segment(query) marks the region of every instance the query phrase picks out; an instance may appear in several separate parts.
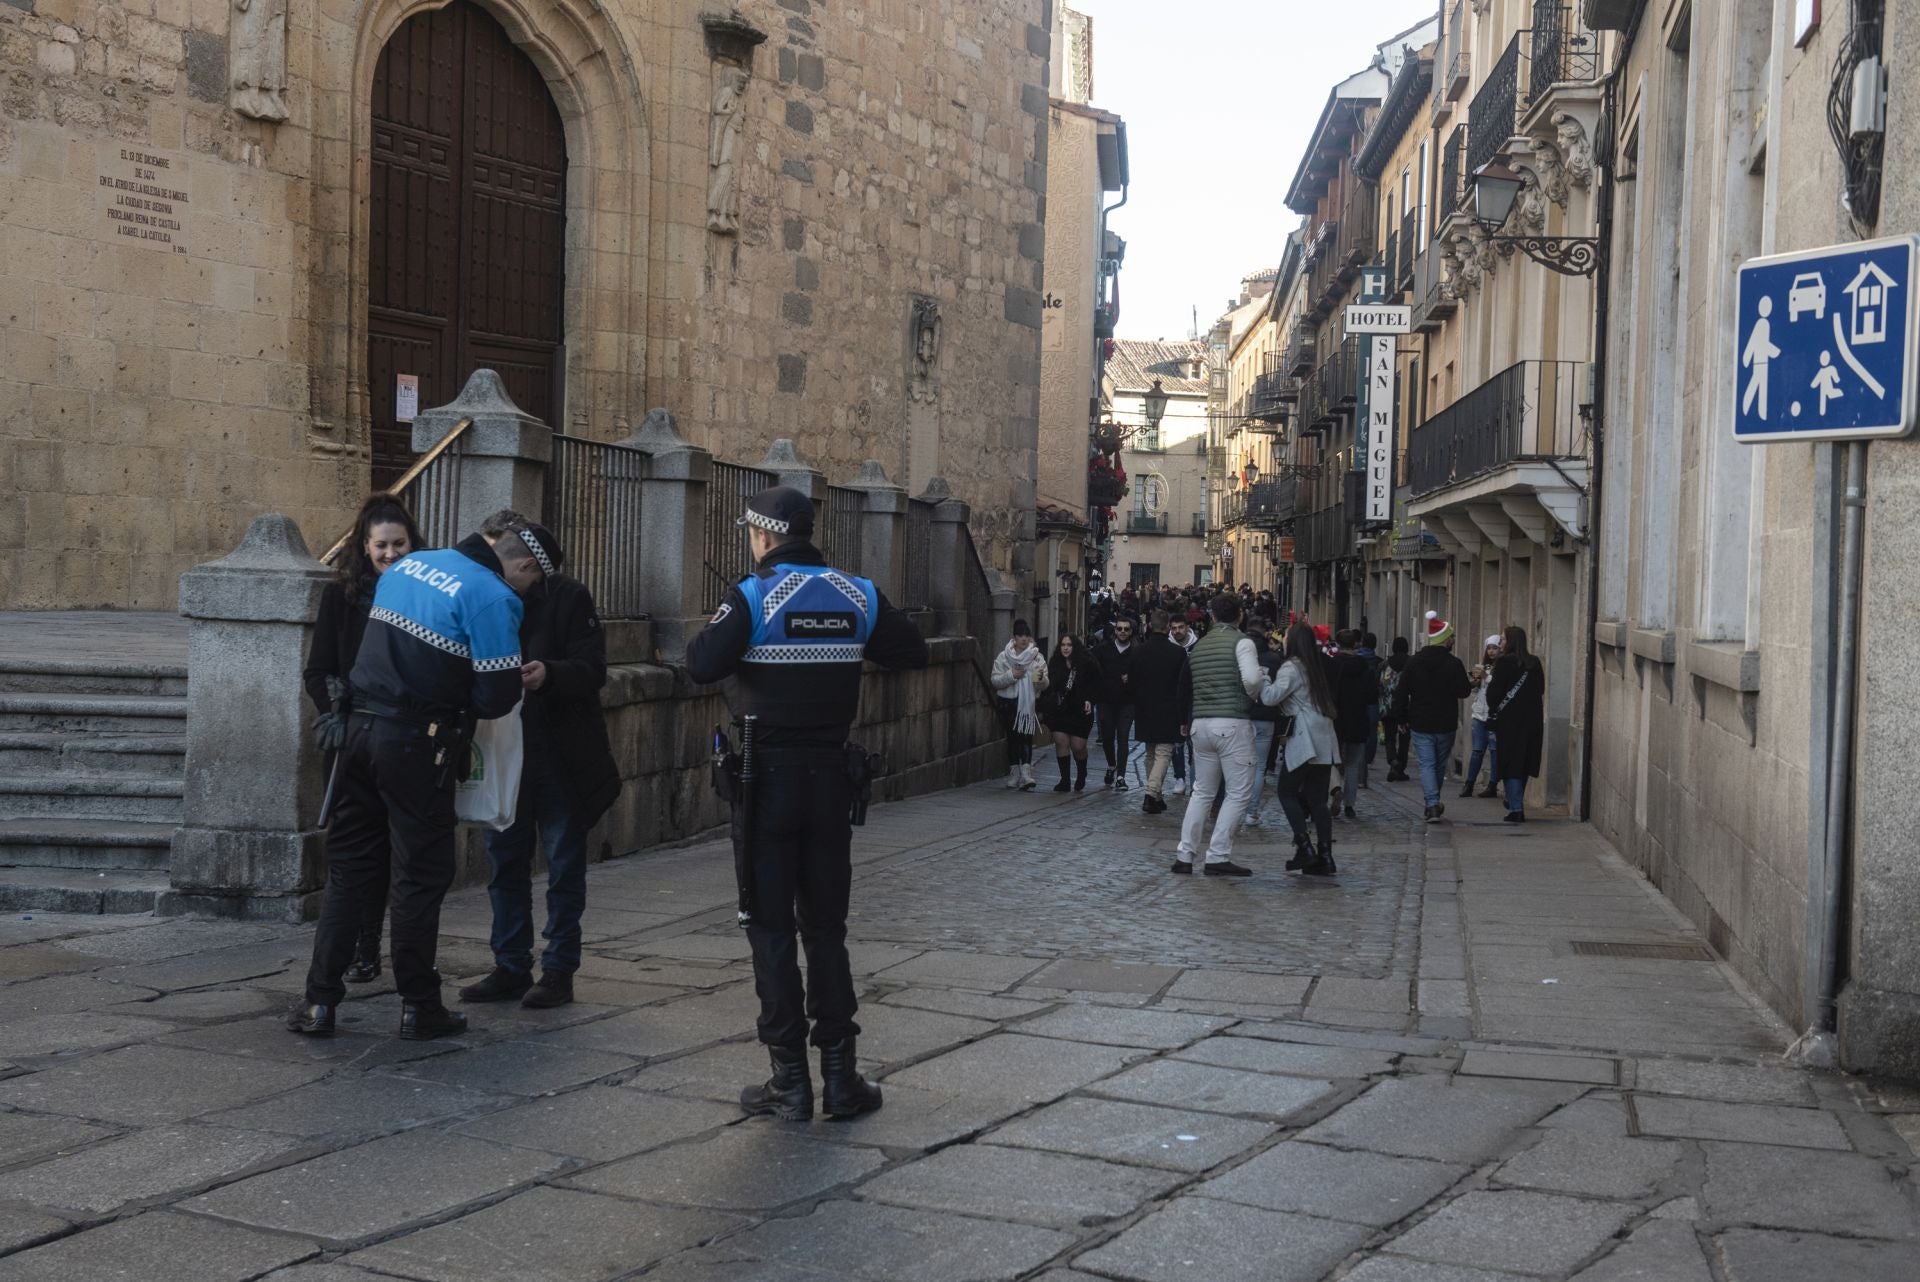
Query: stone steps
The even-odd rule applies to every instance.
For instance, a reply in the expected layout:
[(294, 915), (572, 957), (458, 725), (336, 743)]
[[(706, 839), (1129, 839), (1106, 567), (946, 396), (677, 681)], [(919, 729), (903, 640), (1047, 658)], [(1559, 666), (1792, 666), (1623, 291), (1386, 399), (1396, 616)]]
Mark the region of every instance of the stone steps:
[(95, 871), (80, 869), (28, 867), (22, 868), (0, 868), (0, 910), (12, 913), (49, 912), (92, 914), (137, 914), (152, 912), (161, 896), (171, 888), (166, 872), (129, 870)]
[(177, 652), (158, 662), (140, 656), (116, 620), (101, 618), (83, 628), (71, 623), (63, 645), (80, 647), (97, 638), (93, 654), (80, 656), (0, 655), (0, 908), (10, 911), (141, 913), (153, 911), (158, 895), (167, 889), (172, 836), (182, 817), (186, 754), (187, 672)]
[(159, 872), (165, 875), (175, 823), (76, 819), (0, 819), (0, 867)]

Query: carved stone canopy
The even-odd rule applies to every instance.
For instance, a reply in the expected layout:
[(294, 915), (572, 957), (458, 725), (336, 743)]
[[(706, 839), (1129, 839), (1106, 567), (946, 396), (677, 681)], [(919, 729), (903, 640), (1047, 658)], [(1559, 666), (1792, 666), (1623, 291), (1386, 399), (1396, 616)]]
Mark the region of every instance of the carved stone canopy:
[(768, 38), (767, 33), (757, 27), (737, 10), (718, 11), (710, 10), (701, 14), (699, 20), (705, 33), (709, 55), (715, 59), (745, 66), (749, 64), (754, 49)]

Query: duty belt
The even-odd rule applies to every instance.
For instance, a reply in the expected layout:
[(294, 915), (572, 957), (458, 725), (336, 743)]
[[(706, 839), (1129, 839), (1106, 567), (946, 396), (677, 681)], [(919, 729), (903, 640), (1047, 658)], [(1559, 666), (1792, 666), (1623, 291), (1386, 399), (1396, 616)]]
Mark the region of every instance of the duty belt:
[(434, 723), (451, 724), (459, 714), (448, 710), (435, 711), (393, 704), (355, 692), (352, 709), (353, 713), (394, 721), (418, 728), (424, 728)]

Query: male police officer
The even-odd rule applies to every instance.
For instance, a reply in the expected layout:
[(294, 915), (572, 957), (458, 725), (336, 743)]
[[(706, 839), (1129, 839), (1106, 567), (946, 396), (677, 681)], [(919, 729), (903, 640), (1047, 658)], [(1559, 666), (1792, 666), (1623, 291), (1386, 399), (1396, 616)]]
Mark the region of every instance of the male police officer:
[[(859, 1076), (856, 1063), (857, 1006), (845, 942), (850, 890), (851, 792), (846, 741), (857, 708), (864, 659), (890, 667), (924, 667), (928, 648), (910, 620), (865, 579), (831, 568), (810, 541), (815, 511), (808, 497), (784, 485), (755, 495), (739, 523), (746, 526), (757, 569), (733, 587), (707, 627), (690, 642), (686, 658), (689, 675), (699, 683), (738, 677), (731, 701), (736, 717), (755, 716), (755, 793), (749, 800), (751, 911), (747, 924), (761, 1009), (758, 1038), (769, 1048), (772, 1079), (741, 1092), (746, 1111), (806, 1121), (813, 1113), (813, 1090), (807, 1063), (808, 1015), (813, 1016), (812, 1043), (820, 1049), (823, 1111), (831, 1118), (853, 1117), (880, 1107), (880, 1089)], [(805, 998), (795, 948), (796, 921), (808, 962)]]
[(465, 764), (474, 720), (503, 717), (520, 702), (523, 686), (518, 637), (524, 611), (518, 594), (542, 578), (541, 558), (518, 532), (490, 544), (476, 533), (452, 549), (412, 553), (380, 577), (367, 629), (350, 678), (355, 700), (341, 756), (328, 843), (329, 876), (303, 999), (288, 1015), (288, 1028), (300, 1034), (331, 1036), (357, 931), (359, 904), (388, 884), (387, 835), (391, 834), (391, 955), (402, 1006), (400, 1037), (417, 1041), (465, 1030), (467, 1019), (444, 1008), (435, 960), (441, 903), (455, 872), (454, 789)]

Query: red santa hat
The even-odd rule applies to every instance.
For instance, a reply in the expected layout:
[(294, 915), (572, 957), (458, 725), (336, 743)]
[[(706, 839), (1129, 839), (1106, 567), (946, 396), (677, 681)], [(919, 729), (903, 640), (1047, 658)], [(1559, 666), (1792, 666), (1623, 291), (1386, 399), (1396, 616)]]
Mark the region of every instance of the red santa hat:
[(1425, 645), (1438, 645), (1447, 643), (1453, 640), (1455, 634), (1453, 626), (1441, 617), (1437, 611), (1427, 611), (1425, 617)]

